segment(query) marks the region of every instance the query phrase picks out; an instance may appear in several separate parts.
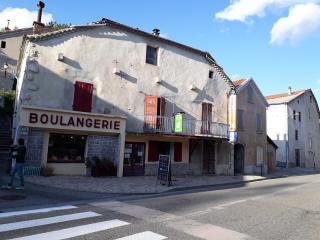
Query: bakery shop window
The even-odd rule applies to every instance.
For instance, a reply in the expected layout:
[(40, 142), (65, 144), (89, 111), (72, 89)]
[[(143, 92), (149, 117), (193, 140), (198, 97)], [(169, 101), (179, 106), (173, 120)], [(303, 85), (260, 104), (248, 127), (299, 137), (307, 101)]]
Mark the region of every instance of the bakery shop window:
[(49, 138), (48, 155), (48, 163), (84, 163), (84, 157), (86, 142), (86, 135), (81, 135), (63, 134), (51, 133)]

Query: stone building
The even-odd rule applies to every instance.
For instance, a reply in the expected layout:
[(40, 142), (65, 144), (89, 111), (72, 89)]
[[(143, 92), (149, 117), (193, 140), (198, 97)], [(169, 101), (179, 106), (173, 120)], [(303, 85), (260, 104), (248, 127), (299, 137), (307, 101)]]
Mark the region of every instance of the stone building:
[(294, 91), (293, 92), (290, 86), (287, 93), (271, 95), (266, 97), (269, 104), (267, 112), (267, 131), (269, 136), (276, 144), (279, 147), (277, 151), (277, 160), (278, 166), (287, 167), (320, 167), (320, 138), (319, 115), (319, 108), (315, 97), (311, 89)]
[[(169, 155), (172, 162), (172, 171), (174, 175), (233, 174), (233, 146), (228, 140), (228, 131), (235, 123), (235, 102), (234, 85), (209, 53), (160, 37), (158, 28), (149, 33), (107, 19), (103, 19), (90, 25), (72, 27), (55, 32), (27, 36), (25, 40), (20, 60), (17, 90), (16, 113), (14, 123), (15, 137), (24, 136), (27, 140), (28, 146), (35, 154), (30, 150), (28, 159), (36, 164), (49, 165), (54, 166), (56, 174), (83, 174), (83, 159), (88, 156), (111, 157), (118, 169), (118, 176), (143, 175), (155, 175), (159, 155)], [(77, 145), (69, 143), (71, 149), (76, 149), (78, 159), (71, 155), (57, 156), (57, 145), (66, 153), (70, 151), (63, 142), (65, 137), (78, 140)], [(107, 125), (103, 125), (104, 121), (120, 122), (119, 132), (110, 132)], [(82, 127), (81, 123), (77, 122), (79, 117), (94, 120), (98, 117), (97, 129), (94, 121), (89, 127)], [(122, 147), (120, 136), (124, 126), (125, 130), (125, 142)], [(31, 113), (37, 113), (37, 123), (32, 123)]]
[(234, 82), (236, 87), (237, 99), (236, 103), (237, 113), (237, 129), (238, 139), (234, 149), (234, 154), (235, 160), (234, 164), (235, 174), (263, 174), (267, 173), (267, 145), (266, 122), (266, 108), (268, 104), (258, 87), (255, 83), (253, 79), (249, 78), (247, 79), (242, 79)]

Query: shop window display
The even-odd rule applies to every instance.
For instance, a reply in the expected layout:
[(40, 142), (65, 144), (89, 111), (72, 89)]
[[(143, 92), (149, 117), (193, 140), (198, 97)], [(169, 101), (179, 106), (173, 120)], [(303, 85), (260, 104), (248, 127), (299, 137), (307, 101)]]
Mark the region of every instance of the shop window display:
[(48, 163), (84, 163), (84, 155), (86, 143), (86, 136), (84, 135), (59, 134), (56, 133), (51, 133), (49, 138), (48, 155)]

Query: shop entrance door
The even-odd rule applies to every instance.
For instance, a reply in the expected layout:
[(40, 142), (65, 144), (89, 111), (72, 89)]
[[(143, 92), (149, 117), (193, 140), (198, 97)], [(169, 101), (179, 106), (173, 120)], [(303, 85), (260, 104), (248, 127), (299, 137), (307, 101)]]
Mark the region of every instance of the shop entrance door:
[(124, 164), (124, 173), (123, 171), (124, 176), (140, 176), (144, 175), (145, 167), (145, 143), (132, 143), (127, 142), (125, 143)]
[(234, 147), (234, 174), (236, 175), (243, 174), (244, 172), (244, 166), (245, 150), (243, 145), (241, 144), (236, 144)]
[(203, 174), (214, 174), (215, 172), (215, 146), (214, 141), (210, 140), (204, 140), (203, 143)]

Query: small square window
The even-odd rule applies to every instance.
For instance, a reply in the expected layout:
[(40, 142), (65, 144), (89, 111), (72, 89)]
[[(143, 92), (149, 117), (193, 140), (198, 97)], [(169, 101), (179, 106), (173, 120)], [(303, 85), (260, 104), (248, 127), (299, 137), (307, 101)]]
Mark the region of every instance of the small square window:
[(213, 77), (213, 71), (209, 71), (209, 78), (212, 79)]
[(1, 41), (1, 48), (6, 48), (6, 41)]
[(146, 63), (150, 64), (157, 65), (157, 61), (158, 49), (154, 47), (148, 46), (147, 45), (146, 59)]

